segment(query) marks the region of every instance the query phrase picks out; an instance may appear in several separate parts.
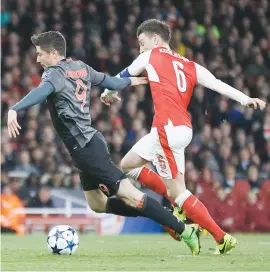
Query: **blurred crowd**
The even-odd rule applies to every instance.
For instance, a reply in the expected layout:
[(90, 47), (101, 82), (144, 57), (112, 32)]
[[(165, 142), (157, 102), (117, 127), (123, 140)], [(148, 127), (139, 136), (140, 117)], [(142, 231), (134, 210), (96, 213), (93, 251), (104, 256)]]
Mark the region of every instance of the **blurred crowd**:
[[(249, 0), (187, 0), (183, 1), (163, 0), (37, 0), (2, 0), (1, 21), (2, 71), (1, 176), (2, 196), (13, 196), (15, 205), (33, 207), (52, 206), (49, 189), (62, 187), (80, 189), (79, 175), (72, 165), (70, 156), (53, 129), (46, 103), (42, 104), (18, 113), (18, 120), (22, 127), (21, 135), (14, 140), (8, 138), (6, 123), (8, 109), (39, 83), (42, 70), (36, 63), (35, 48), (31, 45), (30, 38), (32, 34), (52, 30), (57, 30), (63, 33), (67, 40), (68, 56), (84, 61), (97, 70), (115, 75), (132, 62), (139, 54), (135, 30), (142, 21), (151, 18), (163, 19), (172, 27), (171, 48), (186, 57), (208, 68), (218, 78), (251, 96), (270, 102), (270, 3), (266, 0), (253, 1)], [(270, 103), (263, 112), (244, 106), (197, 85), (189, 107), (194, 131), (193, 141), (186, 151), (186, 178), (188, 188), (203, 199), (208, 207), (218, 207), (218, 202), (229, 201), (236, 184), (241, 180), (247, 181), (249, 190), (245, 195), (246, 207), (253, 206), (265, 211), (266, 225), (270, 231), (270, 214), (260, 194), (261, 188), (270, 178)], [(108, 141), (114, 162), (118, 164), (133, 144), (150, 130), (153, 113), (151, 96), (148, 86), (139, 86), (126, 89), (121, 93), (122, 101), (114, 104), (108, 108), (100, 102), (99, 97), (102, 90), (94, 87), (91, 92), (91, 114), (93, 126), (102, 132)], [(227, 226), (232, 226), (231, 219), (221, 217), (220, 222), (226, 221)], [(206, 191), (210, 189), (212, 202), (210, 202)], [(217, 215), (224, 213), (213, 210)]]

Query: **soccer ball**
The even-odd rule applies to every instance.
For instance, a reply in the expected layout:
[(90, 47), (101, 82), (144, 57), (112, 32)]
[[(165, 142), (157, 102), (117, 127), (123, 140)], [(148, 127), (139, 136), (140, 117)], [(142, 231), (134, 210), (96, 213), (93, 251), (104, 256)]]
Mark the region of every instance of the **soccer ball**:
[(48, 235), (47, 242), (48, 249), (53, 253), (58, 254), (65, 255), (69, 255), (74, 254), (78, 247), (79, 243), (78, 235), (76, 231), (71, 227), (67, 225), (60, 225), (53, 228), (52, 228)]

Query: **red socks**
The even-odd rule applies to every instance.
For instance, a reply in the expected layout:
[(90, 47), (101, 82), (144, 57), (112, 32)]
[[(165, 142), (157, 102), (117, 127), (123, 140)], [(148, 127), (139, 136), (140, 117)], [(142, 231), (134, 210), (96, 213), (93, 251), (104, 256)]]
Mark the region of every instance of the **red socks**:
[(167, 193), (167, 189), (164, 183), (160, 177), (160, 176), (150, 169), (146, 167), (143, 167), (138, 177), (137, 176), (137, 180), (148, 188), (160, 195), (161, 195), (170, 200), (170, 201), (173, 205), (173, 201), (170, 198)]
[(167, 189), (160, 176), (150, 169), (143, 167), (140, 172), (140, 173), (137, 177), (138, 181), (153, 191), (160, 195), (161, 195), (170, 200), (171, 203), (175, 206), (180, 206), (188, 217), (203, 228), (210, 232), (216, 241), (219, 243), (222, 239), (225, 234), (223, 230), (218, 226), (210, 215), (207, 209), (202, 202), (193, 195), (187, 190), (185, 192), (183, 197), (180, 196), (179, 201), (175, 200), (179, 205), (170, 199), (167, 193)]
[(214, 238), (218, 243), (221, 241), (225, 234), (223, 230), (218, 226), (210, 215), (207, 209), (201, 201), (197, 199), (194, 195), (191, 194), (184, 202), (182, 206), (182, 208), (185, 214), (192, 220), (203, 228), (210, 232)]
[(165, 196), (163, 197), (168, 197), (167, 193), (167, 189), (161, 178), (153, 171), (151, 169), (144, 167), (143, 167), (137, 179), (138, 181), (153, 191), (160, 195)]

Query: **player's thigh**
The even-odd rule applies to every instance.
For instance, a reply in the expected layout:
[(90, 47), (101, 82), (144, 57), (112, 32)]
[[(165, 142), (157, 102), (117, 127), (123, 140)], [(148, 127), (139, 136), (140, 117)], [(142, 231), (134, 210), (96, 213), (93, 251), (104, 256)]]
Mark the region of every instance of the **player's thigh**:
[(129, 179), (124, 179), (122, 180), (121, 180), (119, 188), (117, 193), (116, 194), (117, 197), (123, 200), (126, 204), (135, 208), (138, 207), (142, 199), (144, 194), (132, 185), (132, 184)]
[(138, 168), (148, 163), (149, 161), (143, 158), (139, 155), (132, 149), (124, 156), (125, 157), (121, 160), (121, 164), (120, 165), (122, 170), (126, 173), (127, 173), (136, 168)]
[(177, 166), (178, 172), (182, 173), (183, 175), (185, 172), (185, 150), (190, 143), (192, 139), (193, 133), (192, 129), (186, 126), (177, 126), (175, 127), (171, 125), (169, 125), (165, 127), (166, 134), (168, 139), (169, 148), (170, 148), (172, 152)]
[(94, 189), (96, 190), (84, 191), (84, 193), (90, 208), (94, 211), (97, 212), (101, 213), (105, 213), (106, 211), (107, 198), (103, 192), (99, 189)]
[(110, 196), (114, 195), (118, 190), (120, 180), (126, 178), (126, 175), (118, 168), (114, 164), (111, 159), (106, 140), (100, 132), (97, 132), (93, 137), (91, 141), (83, 148), (79, 150), (75, 150), (71, 155), (75, 165), (80, 171), (81, 180), (82, 186), (84, 191), (89, 191), (95, 189), (100, 189), (105, 195)]
[(122, 168), (124, 172), (128, 172), (133, 169), (140, 167), (153, 160), (153, 153), (154, 145), (153, 136), (151, 132), (140, 139), (125, 156), (122, 160), (121, 163), (121, 168)]
[(154, 151), (154, 160), (153, 162), (157, 169), (158, 174), (165, 179), (176, 179), (179, 172), (184, 174), (185, 170), (185, 149), (191, 141), (192, 137), (192, 131), (190, 128), (182, 126), (181, 129), (170, 124), (168, 126), (162, 127), (158, 127), (156, 130), (157, 136), (159, 140), (156, 144)]

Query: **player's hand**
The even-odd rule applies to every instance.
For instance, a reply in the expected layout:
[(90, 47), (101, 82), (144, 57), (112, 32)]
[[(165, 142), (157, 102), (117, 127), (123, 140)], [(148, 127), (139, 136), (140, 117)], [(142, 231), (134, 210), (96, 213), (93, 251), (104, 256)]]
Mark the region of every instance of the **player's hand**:
[(105, 105), (110, 106), (111, 104), (112, 103), (117, 101), (121, 101), (121, 98), (119, 97), (117, 92), (113, 91), (110, 92), (112, 93), (108, 92), (103, 92), (100, 97), (100, 99)]
[(130, 86), (135, 86), (145, 84), (149, 83), (148, 82), (148, 81), (146, 77), (130, 77), (128, 78), (132, 81), (131, 82)]
[(260, 108), (258, 109), (263, 110), (265, 108), (266, 104), (266, 102), (264, 102), (264, 101), (257, 98), (250, 98), (247, 104), (247, 106), (251, 107), (255, 109)]
[(9, 110), (8, 113), (8, 121), (7, 121), (9, 137), (12, 138), (16, 138), (17, 135), (20, 135), (20, 133), (19, 131), (21, 128), (17, 121), (17, 112), (13, 110)]

